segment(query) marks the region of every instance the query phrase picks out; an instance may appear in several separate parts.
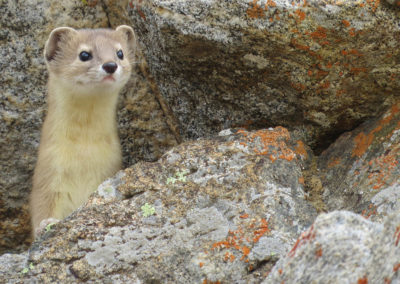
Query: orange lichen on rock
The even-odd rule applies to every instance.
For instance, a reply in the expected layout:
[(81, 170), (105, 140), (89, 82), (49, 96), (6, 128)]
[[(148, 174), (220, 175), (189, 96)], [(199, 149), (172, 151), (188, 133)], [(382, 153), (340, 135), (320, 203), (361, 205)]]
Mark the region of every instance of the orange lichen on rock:
[(242, 246), (241, 249), (241, 250), (243, 254), (240, 260), (245, 260), (245, 259), (249, 254), (251, 250), (247, 247), (246, 246)]
[(400, 110), (400, 104), (394, 104), (391, 109), (390, 112), (390, 114), (386, 116), (380, 121), (380, 125), (383, 125), (389, 123), (394, 117), (394, 116), (399, 114)]
[(316, 257), (321, 257), (322, 255), (322, 248), (321, 247), (317, 249), (315, 255), (316, 253)]
[(393, 266), (393, 272), (396, 273), (400, 268), (400, 263), (399, 263)]
[(354, 156), (361, 157), (366, 151), (372, 143), (374, 138), (374, 134), (372, 133), (371, 133), (367, 135), (365, 133), (361, 132), (353, 139), (356, 145), (356, 146), (353, 151), (352, 156)]
[(292, 45), (296, 48), (301, 50), (308, 51), (310, 50), (310, 46), (308, 46), (302, 45), (297, 43), (296, 39), (292, 39), (291, 42)]
[(367, 73), (368, 69), (364, 67), (354, 67), (350, 69), (350, 72), (354, 74), (355, 75), (357, 75), (362, 72)]
[(276, 7), (276, 3), (275, 2), (271, 0), (267, 0), (267, 2), (265, 4), (265, 9), (267, 12), (268, 8), (269, 7)]
[(249, 5), (250, 6), (247, 10), (246, 13), (250, 18), (255, 19), (265, 18), (265, 11), (258, 3), (257, 5), (257, 0), (253, 0), (253, 2), (250, 2)]
[(318, 70), (316, 76), (317, 79), (327, 76), (329, 73), (329, 72), (322, 70)]
[(240, 218), (245, 219), (249, 217), (249, 214), (246, 213), (246, 214), (241, 215)]
[(396, 227), (395, 236), (394, 234), (395, 240), (395, 246), (398, 246), (400, 239), (400, 225)]
[(232, 254), (228, 252), (226, 252), (224, 257), (224, 261), (227, 262), (229, 259), (231, 263), (232, 261), (233, 263), (233, 261), (235, 258), (236, 257)]
[[(368, 184), (372, 190), (379, 190), (392, 185), (396, 182), (397, 178), (395, 173), (399, 167), (400, 159), (399, 161), (400, 153), (400, 144), (394, 143), (379, 156), (371, 159), (363, 166), (362, 172), (368, 173)], [(374, 144), (381, 144), (381, 139), (385, 139), (390, 140), (395, 133), (400, 130), (400, 121), (394, 122), (392, 126), (384, 127), (392, 122), (394, 118), (399, 119), (398, 115), (399, 111), (399, 105), (395, 104), (391, 109), (382, 119), (378, 121), (374, 129), (367, 133), (361, 132), (354, 138), (355, 146), (352, 153), (352, 157), (362, 157), (374, 142)], [(359, 171), (354, 174), (360, 174)], [(379, 136), (378, 133), (382, 133)], [(369, 217), (372, 214), (368, 214)]]
[(291, 83), (291, 86), (298, 91), (304, 91), (306, 88), (306, 86), (300, 83), (296, 84), (295, 83)]
[(265, 18), (265, 12), (263, 8), (257, 3), (257, 0), (253, 0), (253, 1), (249, 3), (249, 5), (250, 7), (246, 10), (246, 14), (251, 18), (255, 19), (260, 18)]
[(356, 56), (360, 56), (358, 57), (363, 56), (363, 54), (359, 52), (359, 51), (355, 49), (351, 49), (350, 51), (349, 49), (349, 54), (355, 55)]
[(318, 26), (316, 31), (315, 31), (310, 34), (311, 38), (316, 39), (325, 39), (327, 36), (327, 30), (324, 28), (320, 26)]
[(330, 82), (328, 81), (323, 82), (322, 85), (321, 83), (319, 87), (322, 89), (326, 89), (330, 87)]
[(368, 281), (367, 277), (362, 278), (358, 279), (357, 284), (368, 284)]
[[(146, 17), (144, 13), (141, 9), (141, 0), (140, 0), (136, 6), (136, 10), (140, 17), (144, 20), (146, 20)], [(135, 5), (133, 4), (133, 0), (131, 0), (129, 3), (130, 8), (135, 8)], [(97, 0), (96, 1), (97, 3)]]
[(369, 219), (372, 215), (376, 215), (377, 213), (377, 206), (372, 204), (370, 204), (368, 208), (368, 210), (363, 210), (361, 214), (365, 219)]
[(268, 226), (268, 224), (266, 220), (264, 219), (262, 219), (260, 229), (255, 231), (254, 233), (255, 237), (253, 238), (253, 242), (255, 243), (259, 241), (259, 240), (265, 233), (269, 231)]
[(375, 137), (375, 133), (379, 132), (379, 131), (393, 119), (395, 115), (398, 115), (400, 111), (399, 104), (394, 104), (391, 109), (388, 115), (387, 115), (382, 119), (379, 122), (376, 128), (372, 130), (369, 134), (366, 134), (362, 132), (357, 135), (354, 139), (355, 145), (355, 147), (352, 154), (352, 157), (357, 156), (357, 157), (361, 157), (366, 151), (373, 142), (373, 141)]
[[(286, 160), (291, 161), (296, 157), (296, 152), (289, 148), (285, 142), (290, 139), (290, 135), (287, 129), (283, 127), (279, 126), (271, 130), (259, 130), (253, 133), (249, 133), (243, 130), (239, 130), (237, 133), (243, 134), (247, 141), (246, 146), (249, 146), (249, 144), (253, 144), (252, 148), (254, 152), (258, 155), (268, 155), (273, 163), (277, 158)], [(259, 145), (253, 145), (257, 143)]]
[(219, 281), (212, 281), (205, 279), (204, 279), (202, 283), (203, 284), (221, 284), (221, 281), (217, 280)]
[(298, 17), (299, 21), (303, 21), (304, 20), (306, 16), (305, 12), (299, 9), (295, 11), (295, 13)]
[(342, 20), (342, 24), (343, 23), (345, 27), (349, 27), (350, 26), (350, 22), (346, 20)]
[(356, 32), (355, 28), (351, 28), (348, 33), (349, 33), (349, 35), (353, 37), (356, 36)]
[(370, 6), (372, 11), (375, 12), (378, 7), (380, 3), (380, 0), (366, 0), (367, 4)]
[(305, 148), (305, 147), (304, 143), (300, 140), (298, 140), (297, 143), (297, 145), (295, 149), (296, 154), (300, 155), (301, 156), (306, 159), (308, 156), (308, 154)]
[(335, 166), (340, 164), (341, 160), (340, 158), (336, 158), (334, 159), (328, 163), (328, 168), (331, 168)]
[(292, 257), (295, 255), (297, 248), (306, 243), (315, 239), (315, 234), (313, 226), (313, 224), (307, 231), (303, 232), (297, 240), (296, 242), (289, 253), (289, 256)]
[(388, 180), (387, 180), (391, 175), (391, 174), (398, 166), (399, 162), (396, 157), (397, 155), (390, 152), (388, 152), (373, 160), (373, 163), (379, 167), (379, 171), (374, 171), (369, 177), (370, 179), (374, 179), (374, 182), (371, 181), (370, 184), (374, 183), (373, 189), (380, 189), (384, 186), (387, 185)]
[[(265, 219), (260, 220), (261, 225), (255, 226), (254, 220), (246, 226), (247, 230), (244, 230), (239, 226), (238, 230), (234, 231), (229, 231), (228, 236), (225, 240), (212, 244), (211, 249), (212, 251), (222, 249), (233, 249), (236, 251), (241, 253), (242, 255), (240, 259), (241, 261), (248, 262), (248, 256), (254, 243), (258, 242), (263, 235), (269, 231), (267, 222)], [(229, 262), (227, 261), (233, 262), (236, 258), (232, 252), (229, 251), (224, 253), (224, 262)], [(251, 237), (253, 235), (256, 237)]]

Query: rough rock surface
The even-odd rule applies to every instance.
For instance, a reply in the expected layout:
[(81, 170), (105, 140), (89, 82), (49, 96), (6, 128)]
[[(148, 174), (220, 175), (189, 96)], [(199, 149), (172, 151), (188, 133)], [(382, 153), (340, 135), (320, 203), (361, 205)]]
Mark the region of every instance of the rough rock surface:
[(36, 281), (69, 283), (77, 281), (146, 283), (150, 282), (165, 283), (199, 283), (205, 281), (225, 281), (231, 283), (249, 283), (261, 281), (277, 259), (285, 254), (300, 233), (310, 226), (316, 216), (316, 210), (305, 199), (301, 177), (301, 168), (309, 157), (301, 142), (293, 137), (283, 127), (255, 132), (239, 131), (232, 135), (224, 135), (231, 132), (226, 130), (219, 138), (182, 144), (167, 153), (156, 163), (140, 162), (104, 183), (85, 207), (77, 211), (64, 221), (55, 225), (32, 246), (26, 266), (32, 268), (21, 275), (14, 271), (0, 277), (7, 277), (10, 283), (17, 279), (22, 282)]
[(311, 227), (301, 235), (286, 257), (280, 260), (263, 284), (288, 283), (400, 283), (400, 216), (398, 212), (385, 219), (384, 224), (372, 222), (356, 214), (344, 211), (338, 211), (319, 216)]
[(259, 0), (236, 0), (230, 1), (208, 0), (179, 1), (163, 0), (133, 0), (130, 11), (152, 73), (158, 82), (161, 92), (179, 120), (184, 138), (196, 138), (214, 134), (223, 129), (238, 125), (248, 125), (255, 128), (281, 125), (292, 128), (305, 128), (308, 134), (308, 144), (314, 147), (325, 147), (342, 132), (352, 129), (365, 119), (379, 115), (388, 107), (399, 94), (400, 56), (400, 43), (396, 39), (400, 34), (399, 24), (400, 10), (389, 6), (378, 0), (337, 1), (333, 0)]
[[(0, 98), (0, 166), (0, 252), (18, 250), (17, 244), (23, 245), (19, 249), (26, 247), (29, 242), (29, 234), (30, 228), (27, 203), (32, 173), (35, 163), (42, 121), (46, 110), (45, 99), (47, 74), (42, 54), (45, 41), (52, 29), (58, 26), (71, 26), (76, 28), (91, 27), (114, 27), (122, 23), (129, 23), (120, 6), (125, 1), (109, 1), (107, 9), (99, 4), (90, 6), (78, 0), (70, 1), (25, 1), (4, 0), (0, 2), (0, 67), (2, 71), (0, 78), (1, 91)], [(143, 73), (142, 59), (138, 58), (138, 63), (135, 67), (136, 71), (121, 98), (119, 110), (119, 121), (124, 157), (124, 162), (126, 166), (143, 159), (153, 161), (159, 158), (167, 149), (176, 144), (176, 140), (168, 126), (162, 110), (149, 83)], [(120, 11), (120, 17), (115, 16), (115, 11)]]
[[(154, 78), (150, 74), (139, 50), (135, 73), (121, 96), (119, 118), (125, 165), (137, 164), (103, 183), (85, 206), (60, 223), (49, 227), (26, 253), (0, 255), (0, 283), (77, 283), (237, 283), (308, 283), (312, 282), (369, 283), (399, 283), (400, 201), (400, 118), (398, 98), (400, 69), (399, 26), (400, 11), (397, 0), (318, 1), (314, 0), (239, 0), (227, 1), (205, 0), (122, 0), (24, 1), (0, 0), (0, 66), (2, 70), (0, 100), (0, 252), (20, 251), (29, 244), (29, 224), (26, 204), (45, 106), (46, 71), (42, 57), (42, 48), (49, 33), (55, 26), (104, 27), (133, 23)], [(249, 130), (223, 130), (219, 137), (184, 143), (165, 154), (158, 162), (150, 163), (180, 140), (179, 131), (187, 139), (214, 135), (223, 128), (240, 125)], [(313, 155), (307, 145), (320, 150), (340, 134), (348, 130), (318, 157)], [(320, 216), (310, 228), (318, 212), (344, 209), (359, 213), (370, 220), (349, 212), (335, 212)], [(274, 125), (288, 126), (293, 131), (280, 127), (262, 129)]]
[(400, 210), (400, 102), (392, 106), (382, 117), (365, 123), (353, 131), (342, 135), (337, 141), (320, 155), (318, 164), (323, 188), (323, 199), (329, 211), (341, 209), (350, 210), (379, 221), (384, 216)]

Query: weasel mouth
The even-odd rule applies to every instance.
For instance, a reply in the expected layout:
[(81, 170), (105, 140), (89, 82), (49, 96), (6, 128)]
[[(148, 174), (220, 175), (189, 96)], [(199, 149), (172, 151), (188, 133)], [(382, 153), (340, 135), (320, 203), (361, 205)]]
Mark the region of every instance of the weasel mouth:
[(102, 80), (102, 82), (110, 81), (113, 82), (115, 81), (115, 77), (114, 79), (113, 75), (107, 75), (109, 76), (105, 76)]

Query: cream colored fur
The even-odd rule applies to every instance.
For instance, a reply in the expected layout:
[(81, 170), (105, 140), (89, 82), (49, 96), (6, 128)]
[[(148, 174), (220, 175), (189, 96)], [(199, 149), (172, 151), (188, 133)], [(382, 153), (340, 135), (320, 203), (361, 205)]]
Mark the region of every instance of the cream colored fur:
[[(130, 77), (131, 63), (133, 59), (134, 37), (133, 30), (125, 25), (114, 30), (83, 30), (77, 31), (70, 28), (60, 28), (53, 31), (46, 45), (45, 56), (49, 72), (48, 93), (48, 111), (42, 130), (38, 159), (33, 178), (33, 187), (30, 202), (33, 229), (34, 235), (41, 221), (50, 218), (63, 219), (85, 202), (90, 194), (94, 191), (102, 181), (116, 173), (121, 168), (121, 153), (116, 120), (116, 106), (119, 92)], [(103, 80), (107, 75), (101, 68), (102, 64), (110, 61), (117, 62), (118, 68), (114, 75), (114, 81)], [(88, 62), (83, 62), (78, 58), (82, 48), (89, 49), (94, 58)], [(122, 49), (125, 55), (124, 60), (120, 60), (116, 55), (117, 49)]]

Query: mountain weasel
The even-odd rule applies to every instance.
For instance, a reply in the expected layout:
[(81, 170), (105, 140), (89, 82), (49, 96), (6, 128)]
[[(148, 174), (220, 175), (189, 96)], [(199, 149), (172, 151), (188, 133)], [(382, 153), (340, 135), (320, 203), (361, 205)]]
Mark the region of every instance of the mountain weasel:
[(42, 229), (41, 221), (53, 219), (63, 219), (85, 202), (90, 194), (95, 191), (102, 181), (116, 173), (121, 168), (121, 154), (119, 138), (117, 132), (116, 109), (118, 94), (131, 76), (131, 64), (134, 60), (135, 36), (132, 28), (124, 25), (114, 29), (89, 29), (77, 30), (67, 27), (56, 28), (51, 33), (45, 45), (44, 56), (49, 74), (47, 99), (48, 111), (42, 129), (38, 158), (33, 177), (33, 186), (30, 198), (31, 218), (34, 236)]

